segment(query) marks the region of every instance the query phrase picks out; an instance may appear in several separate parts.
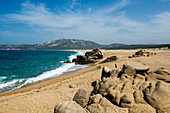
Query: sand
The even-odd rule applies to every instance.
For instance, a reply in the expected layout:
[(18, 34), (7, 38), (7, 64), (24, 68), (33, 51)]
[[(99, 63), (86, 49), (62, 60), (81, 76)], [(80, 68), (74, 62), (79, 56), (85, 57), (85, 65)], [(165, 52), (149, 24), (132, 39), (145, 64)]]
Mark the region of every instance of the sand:
[(92, 85), (91, 87), (91, 82), (96, 81), (94, 80), (100, 79), (101, 75), (102, 68), (103, 66), (107, 66), (112, 69), (113, 69), (116, 63), (118, 67), (120, 67), (127, 61), (133, 61), (140, 62), (146, 64), (150, 67), (150, 69), (154, 71), (155, 70), (162, 67), (167, 68), (165, 69), (170, 70), (170, 51), (168, 50), (148, 50), (146, 51), (158, 53), (156, 55), (149, 57), (139, 57), (128, 59), (128, 55), (129, 56), (133, 54), (138, 50), (102, 50), (102, 51), (104, 55), (104, 59), (103, 60), (107, 57), (115, 55), (121, 58), (117, 61), (100, 64), (101, 60), (97, 63), (88, 68), (79, 70), (67, 75), (48, 80), (26, 87), (3, 93), (0, 93), (0, 113), (53, 113), (55, 105), (60, 102), (63, 101), (68, 100), (72, 100), (74, 95), (79, 88), (85, 89), (90, 93), (93, 89)]

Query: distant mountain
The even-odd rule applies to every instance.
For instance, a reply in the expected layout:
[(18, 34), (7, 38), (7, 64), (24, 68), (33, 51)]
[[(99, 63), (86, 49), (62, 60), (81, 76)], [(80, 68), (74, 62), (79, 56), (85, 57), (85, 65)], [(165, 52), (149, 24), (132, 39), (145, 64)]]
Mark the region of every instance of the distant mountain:
[(59, 40), (51, 41), (43, 43), (44, 44), (28, 45), (0, 45), (0, 49), (3, 50), (1, 49), (5, 50), (3, 49), (8, 50), (14, 50), (18, 49), (19, 51), (19, 49), (24, 50), (48, 50), (63, 49), (88, 49), (101, 48), (105, 46), (103, 45), (101, 45), (92, 41), (81, 40), (75, 39), (61, 39)]
[(90, 41), (83, 40), (73, 39), (61, 39), (59, 40), (51, 41), (35, 46), (35, 49), (87, 49), (100, 48), (104, 46), (97, 43)]
[(141, 45), (140, 44), (134, 45), (129, 45), (117, 43), (115, 43), (108, 45), (103, 45), (96, 43), (92, 41), (81, 40), (75, 39), (61, 39), (59, 40), (58, 40), (46, 42), (42, 44), (28, 45), (30, 44), (14, 45), (0, 45), (0, 50), (51, 50), (68, 49), (92, 49), (96, 48), (111, 49), (129, 49), (146, 48), (157, 48), (166, 47), (170, 48), (170, 44), (163, 44)]

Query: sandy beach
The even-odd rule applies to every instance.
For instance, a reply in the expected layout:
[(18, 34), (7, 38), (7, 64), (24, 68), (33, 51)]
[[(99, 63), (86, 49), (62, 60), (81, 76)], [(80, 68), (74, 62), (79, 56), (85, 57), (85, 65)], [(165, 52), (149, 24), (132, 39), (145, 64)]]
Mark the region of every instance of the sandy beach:
[[(151, 50), (147, 50), (147, 51), (156, 53), (157, 54), (149, 57), (137, 57), (129, 59), (128, 56), (129, 56), (133, 54), (138, 50), (102, 50), (104, 57), (103, 59), (87, 68), (76, 71), (66, 75), (51, 79), (26, 87), (18, 89), (8, 92), (0, 93), (0, 113), (52, 113), (54, 112), (54, 108), (56, 104), (62, 101), (68, 100), (72, 101), (73, 97), (79, 88), (81, 88), (89, 92), (90, 92), (94, 89), (91, 85), (92, 82), (97, 80), (101, 78), (101, 73), (103, 65), (113, 69), (115, 68), (115, 63), (119, 67), (123, 66), (124, 63), (128, 61), (132, 61), (139, 62), (143, 63), (149, 66), (151, 70), (155, 70), (159, 68), (163, 67), (168, 70), (170, 70), (170, 51), (168, 50), (159, 50), (149, 49)], [(110, 56), (117, 56), (120, 58), (116, 61), (105, 63), (100, 63), (101, 61), (105, 59)], [(79, 50), (82, 51), (88, 51), (86, 50)]]

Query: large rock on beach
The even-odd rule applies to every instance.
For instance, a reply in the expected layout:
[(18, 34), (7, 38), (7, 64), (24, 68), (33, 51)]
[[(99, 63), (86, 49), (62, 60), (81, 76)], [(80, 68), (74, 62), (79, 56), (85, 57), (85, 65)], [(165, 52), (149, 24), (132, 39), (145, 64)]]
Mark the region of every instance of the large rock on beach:
[(147, 100), (154, 108), (159, 109), (163, 108), (165, 106), (170, 104), (170, 97), (169, 99), (170, 95), (170, 84), (166, 83), (162, 81), (158, 81), (153, 87), (149, 86), (145, 89), (144, 93)]
[(85, 53), (85, 56), (88, 57), (96, 56), (98, 59), (102, 59), (103, 57), (102, 52), (98, 49), (94, 49), (91, 51), (89, 51)]
[(92, 104), (87, 107), (87, 110), (91, 111), (89, 112), (92, 113), (128, 113), (128, 109), (124, 108), (121, 108), (114, 105), (108, 100), (104, 97), (103, 97), (99, 94), (95, 95), (92, 99)]
[(77, 55), (77, 58), (76, 58), (71, 61), (76, 63), (74, 64), (88, 64), (97, 62), (98, 60), (103, 58), (102, 52), (98, 49), (94, 49), (91, 51), (89, 51), (85, 53), (85, 56), (79, 55)]
[(88, 92), (82, 89), (79, 89), (76, 93), (73, 99), (73, 101), (75, 101), (83, 107), (85, 107), (88, 103), (89, 99), (89, 95), (90, 96)]
[(74, 101), (64, 101), (59, 103), (55, 106), (54, 111), (54, 113), (90, 113), (85, 109), (84, 109), (78, 104)]
[(123, 66), (123, 71), (124, 73), (129, 75), (140, 74), (146, 73), (149, 69), (150, 68), (146, 65), (138, 62), (126, 62)]
[(118, 76), (121, 71), (121, 69), (117, 68), (113, 70), (112, 70), (106, 66), (104, 66), (102, 70), (101, 80), (103, 80), (103, 78), (110, 78), (108, 77), (114, 78), (118, 78)]
[(104, 76), (106, 78), (110, 77), (111, 73), (110, 71), (112, 70), (110, 69), (109, 68), (105, 66), (106, 67), (103, 67), (102, 71), (101, 80), (103, 80)]
[(136, 52), (135, 51), (135, 55), (134, 53), (133, 55), (128, 57), (128, 58), (139, 57), (143, 56), (146, 57), (153, 56), (151, 55), (156, 55), (156, 53), (148, 52), (147, 51), (142, 49), (143, 50), (140, 50)]
[(103, 95), (107, 95), (108, 91), (108, 90), (111, 86), (112, 87), (118, 86), (116, 85), (120, 83), (119, 79), (114, 78), (116, 79), (114, 79), (110, 78), (106, 80), (107, 81), (102, 82), (100, 86), (99, 87), (99, 92), (98, 90), (99, 94)]
[(115, 61), (119, 59), (117, 56), (110, 56), (112, 57), (108, 57), (103, 61), (99, 63), (103, 63)]

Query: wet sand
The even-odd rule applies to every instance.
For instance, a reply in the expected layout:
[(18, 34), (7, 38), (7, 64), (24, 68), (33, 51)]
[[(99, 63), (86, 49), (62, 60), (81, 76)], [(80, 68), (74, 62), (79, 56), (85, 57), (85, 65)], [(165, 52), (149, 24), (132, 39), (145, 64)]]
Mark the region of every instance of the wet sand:
[[(112, 56), (114, 55), (119, 57), (119, 60), (112, 62), (105, 63), (101, 64), (98, 63), (102, 61), (102, 60), (101, 60), (92, 66), (84, 69), (80, 69), (80, 70), (74, 72), (68, 73), (64, 76), (62, 76), (47, 80), (25, 87), (21, 88), (8, 92), (0, 93), (0, 113), (40, 113), (38, 112), (45, 113), (53, 113), (54, 106), (58, 103), (65, 100), (72, 100), (73, 97), (77, 90), (80, 88), (84, 89), (90, 92), (94, 89), (91, 85), (91, 82), (96, 81), (94, 80), (100, 79), (101, 75), (102, 67), (106, 66), (112, 69), (115, 68), (115, 63), (119, 67), (123, 66), (123, 64), (127, 61), (132, 61), (141, 62), (148, 65), (152, 71), (162, 67), (167, 68), (165, 69), (170, 70), (170, 51), (168, 50), (148, 50), (146, 51), (158, 53), (156, 55), (149, 57), (138, 57), (129, 59), (128, 56), (129, 56), (133, 54), (138, 50), (102, 50), (102, 51), (104, 55), (104, 59), (107, 57)], [(83, 51), (87, 51), (85, 50), (80, 50)]]

